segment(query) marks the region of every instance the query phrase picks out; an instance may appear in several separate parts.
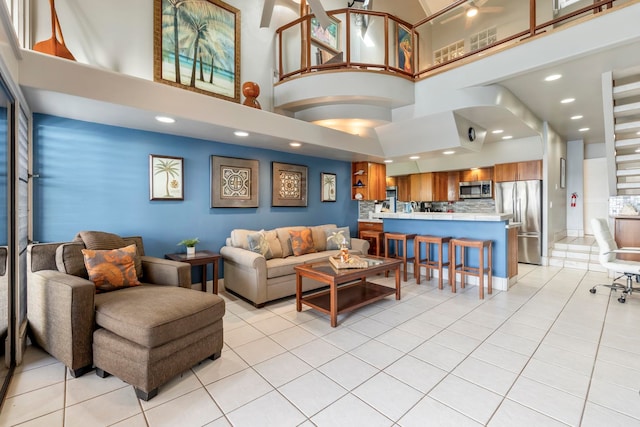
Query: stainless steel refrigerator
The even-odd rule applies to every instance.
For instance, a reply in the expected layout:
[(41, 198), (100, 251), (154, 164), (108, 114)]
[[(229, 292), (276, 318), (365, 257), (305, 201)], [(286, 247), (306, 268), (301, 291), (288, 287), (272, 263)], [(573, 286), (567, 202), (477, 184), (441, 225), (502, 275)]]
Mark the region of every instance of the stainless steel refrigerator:
[(541, 237), (542, 227), (542, 180), (529, 180), (524, 181), (503, 182), (495, 184), (495, 197), (496, 209), (498, 213), (506, 213), (514, 215), (512, 221), (521, 223), (518, 234), (518, 262), (541, 265), (542, 241)]

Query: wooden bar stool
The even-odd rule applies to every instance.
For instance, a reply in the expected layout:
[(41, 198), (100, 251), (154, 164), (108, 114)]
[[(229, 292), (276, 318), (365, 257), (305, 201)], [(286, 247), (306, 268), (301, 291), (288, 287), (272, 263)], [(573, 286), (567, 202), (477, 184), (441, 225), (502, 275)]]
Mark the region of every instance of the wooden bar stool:
[[(461, 287), (465, 288), (465, 276), (469, 275), (478, 277), (479, 283), (479, 298), (484, 300), (484, 275), (487, 274), (487, 290), (490, 295), (492, 292), (492, 240), (480, 240), (465, 238), (455, 238), (450, 240), (449, 245), (449, 260), (450, 264), (449, 273), (449, 279), (451, 286), (452, 292), (456, 292), (456, 274), (459, 273), (461, 278)], [(472, 248), (479, 249), (479, 260), (478, 267), (471, 267), (466, 264), (467, 255), (466, 250)], [(485, 267), (485, 247), (487, 250), (487, 267)], [(460, 254), (459, 259), (457, 252), (458, 246), (460, 249)]]
[(383, 243), (384, 236), (384, 232), (380, 231), (368, 230), (363, 230), (359, 232), (359, 238), (369, 240), (374, 242), (375, 252), (375, 256), (380, 256), (380, 250)]
[[(443, 260), (445, 251), (443, 247), (445, 243), (448, 245), (452, 237), (445, 237), (426, 235), (417, 235), (414, 240), (414, 269), (416, 280), (416, 284), (420, 284), (420, 268), (425, 267), (427, 281), (431, 278), (432, 274), (431, 270), (437, 270), (439, 275), (438, 280), (438, 288), (443, 289), (443, 266), (449, 266), (449, 259), (445, 262)], [(437, 260), (433, 260), (431, 257), (432, 244), (437, 246)], [(425, 254), (424, 259), (421, 255), (421, 244), (425, 244)]]
[[(407, 282), (407, 263), (409, 262), (414, 263), (414, 257), (407, 257), (408, 241), (415, 238), (417, 234), (411, 234), (391, 232), (384, 232), (385, 242), (385, 258), (397, 258), (402, 259), (403, 263), (404, 277), (404, 281)], [(394, 253), (389, 255), (390, 247), (389, 242), (394, 240)], [(400, 248), (402, 248), (402, 254), (400, 254)], [(387, 271), (386, 275), (388, 275)]]

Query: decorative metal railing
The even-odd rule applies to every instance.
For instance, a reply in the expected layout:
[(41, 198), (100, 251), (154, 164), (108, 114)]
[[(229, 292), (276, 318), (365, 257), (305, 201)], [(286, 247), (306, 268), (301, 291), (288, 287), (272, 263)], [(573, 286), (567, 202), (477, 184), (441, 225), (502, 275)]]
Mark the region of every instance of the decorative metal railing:
[[(585, 5), (586, 0), (557, 0), (541, 2), (534, 0), (459, 0), (413, 25), (387, 13), (353, 9), (340, 9), (327, 12), (334, 22), (326, 29), (321, 28), (312, 14), (304, 16), (277, 29), (277, 42), (279, 81), (316, 71), (343, 69), (358, 70), (375, 70), (399, 75), (411, 79), (424, 78), (449, 66), (476, 59), (491, 51), (508, 47), (527, 39), (559, 28), (579, 19), (584, 19), (620, 5), (634, 3), (640, 0), (596, 0)], [(467, 15), (471, 9), (476, 9), (476, 15), (471, 17)]]

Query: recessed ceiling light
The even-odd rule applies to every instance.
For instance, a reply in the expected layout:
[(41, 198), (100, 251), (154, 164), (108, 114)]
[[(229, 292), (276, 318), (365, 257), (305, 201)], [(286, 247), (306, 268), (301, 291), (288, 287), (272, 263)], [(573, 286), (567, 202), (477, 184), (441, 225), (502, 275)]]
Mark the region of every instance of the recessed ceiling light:
[(640, 131), (639, 131), (635, 133), (638, 135), (640, 135)]
[(235, 135), (239, 137), (245, 137), (249, 136), (249, 133), (245, 131), (235, 131), (234, 134)]
[(158, 122), (165, 123), (174, 123), (175, 121), (175, 119), (165, 116), (156, 116), (155, 118)]
[(590, 130), (590, 128), (586, 127), (578, 129), (580, 132), (585, 132)]
[(477, 170), (480, 168), (476, 167), (471, 167), (470, 170)]
[(574, 116), (573, 117), (572, 115), (571, 120), (578, 120), (583, 118), (583, 116), (581, 115), (576, 115)]
[(393, 163), (393, 160), (387, 159), (388, 160), (384, 160), (384, 163)]
[(575, 98), (567, 98), (560, 101), (563, 104), (571, 103), (575, 101)]
[(639, 148), (635, 150), (636, 153), (640, 153), (640, 148)]
[(500, 134), (504, 132), (502, 129), (495, 129), (497, 130), (493, 130), (492, 133), (495, 134)]
[(508, 140), (513, 138), (514, 137), (510, 135), (506, 135), (501, 138), (504, 140)]
[(291, 142), (288, 144), (292, 147), (300, 147), (301, 145), (301, 143), (297, 142)]
[(410, 156), (409, 159), (412, 160), (416, 160), (420, 158), (420, 156), (419, 156), (413, 155), (415, 156)]
[(447, 150), (449, 151), (444, 151), (443, 154), (446, 155), (450, 155), (455, 153), (455, 151), (451, 150)]
[(473, 6), (469, 8), (466, 13), (466, 16), (470, 18), (476, 16), (478, 13), (478, 8), (474, 6)]
[(563, 76), (560, 74), (554, 74), (547, 76), (544, 80), (548, 82), (557, 80), (561, 78)]

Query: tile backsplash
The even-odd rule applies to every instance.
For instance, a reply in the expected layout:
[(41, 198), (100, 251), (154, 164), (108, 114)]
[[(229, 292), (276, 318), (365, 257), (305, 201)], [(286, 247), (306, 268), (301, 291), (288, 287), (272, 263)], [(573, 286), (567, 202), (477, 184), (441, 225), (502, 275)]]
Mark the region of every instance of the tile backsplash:
[[(430, 204), (433, 212), (447, 212), (449, 211), (467, 213), (465, 212), (482, 213), (496, 213), (494, 199), (478, 199), (476, 200), (469, 200), (453, 202), (431, 202)], [(375, 209), (375, 202), (371, 201), (358, 201), (359, 209), (359, 219), (369, 219), (371, 214), (373, 214)], [(399, 202), (396, 207), (396, 212), (404, 212), (405, 207), (405, 203)]]
[(609, 216), (615, 216), (623, 214), (623, 210), (625, 206), (629, 206), (633, 207), (636, 211), (640, 211), (640, 196), (614, 196), (609, 198)]

